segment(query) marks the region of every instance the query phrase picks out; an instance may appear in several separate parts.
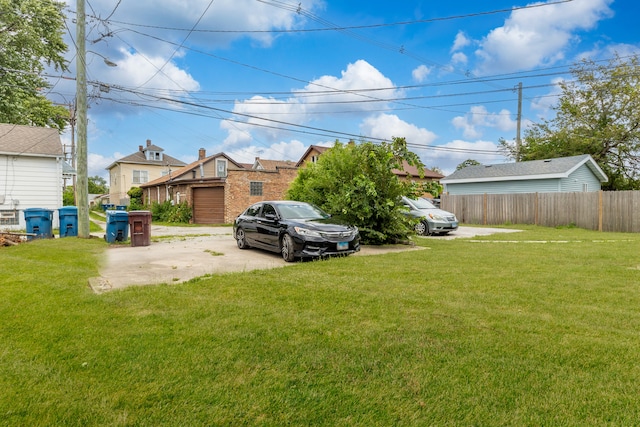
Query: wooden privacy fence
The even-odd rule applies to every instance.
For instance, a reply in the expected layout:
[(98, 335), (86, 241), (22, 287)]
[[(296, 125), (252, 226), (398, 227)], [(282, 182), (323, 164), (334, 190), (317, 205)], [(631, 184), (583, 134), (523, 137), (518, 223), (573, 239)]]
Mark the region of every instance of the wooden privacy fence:
[(640, 191), (624, 191), (608, 192), (600, 191), (596, 192), (547, 193), (502, 194), (460, 195), (442, 194), (441, 199), (441, 208), (455, 214), (460, 222), (470, 224), (499, 225), (508, 223), (515, 224), (532, 224), (551, 227), (567, 225), (574, 225), (581, 228), (611, 232), (640, 232)]

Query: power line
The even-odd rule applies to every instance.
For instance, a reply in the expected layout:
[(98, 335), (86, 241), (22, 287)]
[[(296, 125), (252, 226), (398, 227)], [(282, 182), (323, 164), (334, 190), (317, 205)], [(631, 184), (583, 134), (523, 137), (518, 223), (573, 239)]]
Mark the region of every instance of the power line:
[[(426, 19), (364, 25), (348, 26), (333, 26), (325, 28), (283, 30), (271, 29), (273, 30), (243, 30), (231, 29), (227, 30), (213, 29), (197, 29), (190, 32), (211, 33), (238, 33), (242, 34), (263, 33), (299, 33), (322, 32), (341, 30), (351, 30), (411, 25), (470, 18), (494, 14), (508, 13), (514, 11), (572, 2), (573, 0), (562, 0), (553, 2), (532, 4), (524, 6), (516, 6), (511, 8), (442, 17)], [(102, 20), (114, 24), (126, 25), (134, 27), (157, 29), (169, 31), (191, 31), (186, 28), (161, 26), (106, 19), (102, 19), (96, 16), (91, 17)], [(278, 1), (282, 5), (277, 5), (273, 2), (258, 0), (262, 3), (277, 7), (297, 13), (304, 10), (295, 5), (288, 5)]]
[(184, 38), (180, 44), (167, 59), (163, 65), (148, 79), (137, 87), (141, 87), (143, 86), (154, 78), (173, 58), (176, 54), (184, 45), (184, 44), (193, 32), (202, 19), (205, 15), (215, 0), (211, 0), (207, 6), (195, 23), (192, 28)]

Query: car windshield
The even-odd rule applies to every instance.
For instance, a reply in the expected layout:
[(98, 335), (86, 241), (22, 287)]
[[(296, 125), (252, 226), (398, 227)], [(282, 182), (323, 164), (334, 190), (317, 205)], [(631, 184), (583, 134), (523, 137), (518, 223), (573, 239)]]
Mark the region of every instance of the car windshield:
[(419, 198), (417, 199), (412, 201), (416, 208), (421, 209), (436, 209), (438, 208), (434, 205), (428, 200), (424, 198)]
[(329, 217), (329, 215), (320, 209), (312, 205), (304, 203), (298, 204), (284, 204), (278, 206), (282, 219), (325, 219)]

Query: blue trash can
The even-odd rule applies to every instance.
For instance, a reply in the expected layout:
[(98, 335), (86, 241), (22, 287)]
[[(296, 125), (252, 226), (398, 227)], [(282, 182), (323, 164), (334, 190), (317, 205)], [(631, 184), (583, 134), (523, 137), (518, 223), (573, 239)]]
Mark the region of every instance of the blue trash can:
[(27, 239), (30, 240), (34, 238), (53, 238), (52, 227), (53, 211), (48, 209), (38, 208), (28, 208), (23, 210), (25, 219), (27, 233), (35, 234), (32, 236), (28, 236)]
[(75, 206), (66, 206), (58, 209), (59, 215), (59, 231), (60, 237), (69, 237), (78, 235), (78, 208)]
[(103, 204), (102, 206), (103, 210), (107, 210), (114, 209), (115, 205), (113, 204)]
[(109, 243), (113, 243), (117, 241), (126, 241), (128, 238), (128, 230), (129, 226), (128, 221), (128, 214), (126, 211), (112, 210), (106, 210), (106, 229), (105, 240)]
[(122, 211), (126, 211), (127, 207), (126, 205), (116, 205), (116, 210)]

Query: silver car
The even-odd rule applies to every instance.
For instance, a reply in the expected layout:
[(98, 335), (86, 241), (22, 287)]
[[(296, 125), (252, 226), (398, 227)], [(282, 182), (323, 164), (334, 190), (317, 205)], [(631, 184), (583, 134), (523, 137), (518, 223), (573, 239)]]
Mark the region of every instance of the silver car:
[(421, 220), (415, 225), (415, 230), (418, 235), (443, 235), (458, 229), (458, 220), (454, 214), (440, 209), (433, 204), (426, 198), (411, 199), (407, 197), (402, 197), (402, 203), (408, 210), (410, 215)]

